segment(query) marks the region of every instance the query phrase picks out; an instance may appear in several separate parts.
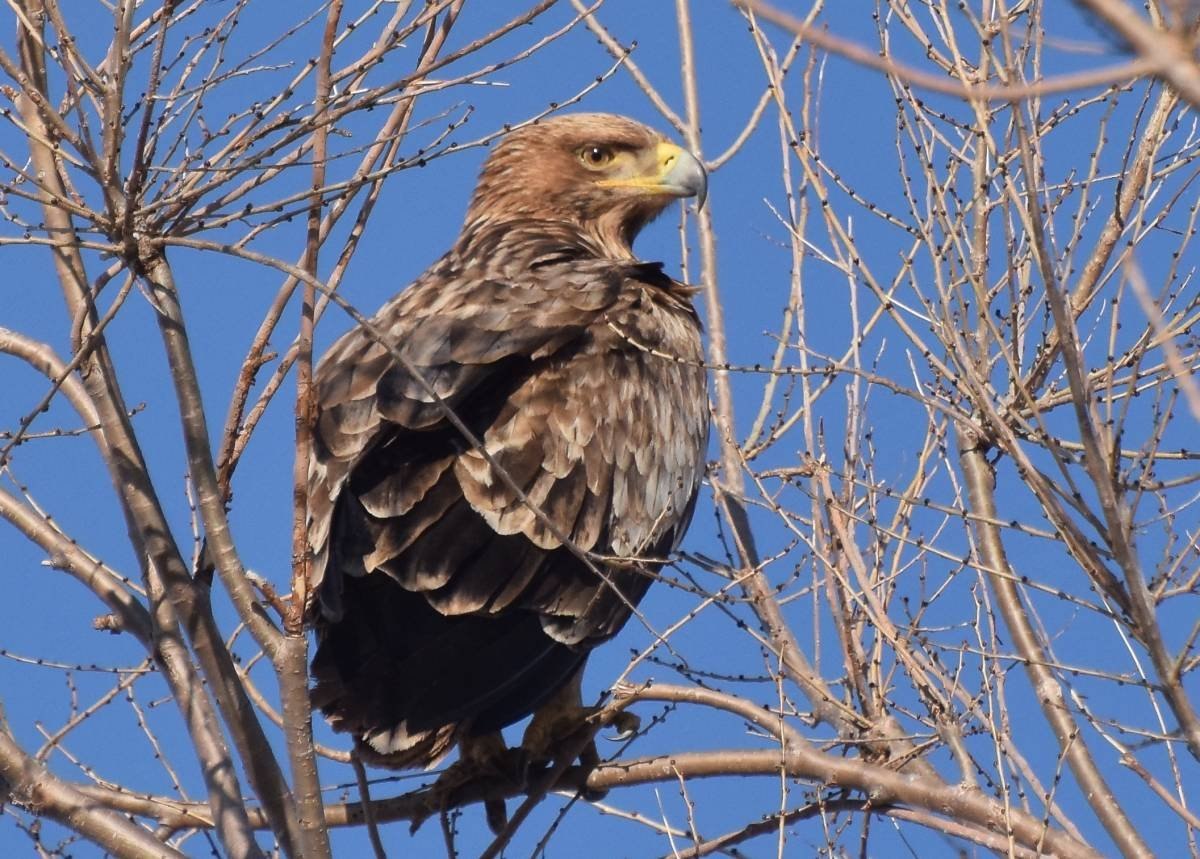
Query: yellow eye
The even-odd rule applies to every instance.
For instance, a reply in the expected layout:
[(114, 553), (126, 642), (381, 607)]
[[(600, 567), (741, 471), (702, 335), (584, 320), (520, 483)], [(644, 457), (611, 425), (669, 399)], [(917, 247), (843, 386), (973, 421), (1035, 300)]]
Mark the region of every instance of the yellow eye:
[(579, 151), (579, 157), (586, 167), (595, 169), (604, 167), (610, 163), (614, 157), (613, 151), (608, 147), (600, 145), (592, 144), (582, 147)]

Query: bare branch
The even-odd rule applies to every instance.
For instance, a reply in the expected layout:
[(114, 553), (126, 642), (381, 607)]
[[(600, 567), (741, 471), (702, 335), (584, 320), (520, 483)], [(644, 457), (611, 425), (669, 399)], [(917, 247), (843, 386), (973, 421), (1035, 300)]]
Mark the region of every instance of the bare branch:
[(96, 805), (94, 801), (48, 771), (44, 765), (27, 755), (19, 746), (10, 731), (2, 707), (0, 707), (0, 787), (6, 800), (46, 816), (81, 834), (98, 846), (115, 855), (126, 857), (184, 857), (182, 853), (157, 840), (154, 835), (116, 812)]

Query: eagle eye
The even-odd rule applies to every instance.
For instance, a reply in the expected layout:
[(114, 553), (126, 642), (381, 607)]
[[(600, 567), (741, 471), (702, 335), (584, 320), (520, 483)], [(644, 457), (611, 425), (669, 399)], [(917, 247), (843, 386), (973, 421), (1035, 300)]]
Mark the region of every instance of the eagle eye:
[(597, 144), (584, 145), (579, 151), (578, 155), (583, 164), (590, 169), (601, 169), (611, 163), (614, 158), (614, 151), (610, 147)]

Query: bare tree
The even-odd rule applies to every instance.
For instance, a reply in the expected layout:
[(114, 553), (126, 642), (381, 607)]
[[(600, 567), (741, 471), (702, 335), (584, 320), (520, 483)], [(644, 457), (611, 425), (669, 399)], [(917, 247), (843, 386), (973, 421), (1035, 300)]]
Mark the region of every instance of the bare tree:
[[(0, 447), (0, 516), (11, 526), (12, 568), (41, 557), (50, 569), (19, 610), (40, 620), (16, 642), (0, 633), (3, 677), (61, 675), (65, 687), (0, 685), (0, 780), (10, 834), (44, 855), (63, 855), (81, 838), (115, 855), (331, 856), (331, 831), (356, 827), (377, 855), (408, 850), (410, 820), (420, 853), (542, 853), (550, 843), (571, 847), (599, 810), (616, 836), (672, 856), (730, 855), (752, 838), (784, 855), (894, 852), (901, 843), (970, 845), (1011, 856), (1200, 853), (1191, 795), (1200, 749), (1195, 687), (1200, 524), (1197, 514), (1196, 262), (1200, 9), (1185, 1), (974, 4), (883, 1), (864, 9), (676, 2), (667, 33), (617, 0), (489, 4), (453, 0), (306, 4), (10, 1), (15, 38), (0, 49), (0, 244), (22, 273), (0, 312), (6, 395)], [(533, 114), (480, 129), (475, 105), (525, 67), (546, 87), (566, 45), (589, 70), (578, 90), (531, 95), (549, 111), (598, 101), (616, 86), (703, 159), (712, 175), (713, 202), (678, 223), (683, 275), (703, 290), (715, 436), (707, 493), (689, 541), (591, 683), (605, 692), (593, 731), (632, 707), (643, 725), (597, 768), (535, 771), (526, 785), (479, 778), (453, 796), (363, 768), (333, 735), (315, 734), (307, 690), (305, 489), (315, 325), (371, 324), (341, 293), (391, 194), (404, 195), (416, 168), (471, 172), (464, 156)], [(247, 569), (245, 533), (264, 520), (241, 501), (253, 460), (285, 447), (291, 463), (291, 558), (260, 574)], [(64, 659), (59, 632), (81, 618), (50, 599), (63, 573), (80, 582), (97, 610), (94, 652), (72, 633)], [(207, 368), (214, 329), (204, 317), (256, 320), (229, 376)], [(504, 831), (488, 834), (473, 803), (518, 797)], [(634, 41), (678, 46), (680, 77), (672, 80)], [(718, 70), (749, 84), (744, 102), (704, 89)], [(255, 288), (237, 294), (205, 286), (213, 272), (235, 271)], [(55, 513), (66, 492), (88, 498), (88, 519)], [(739, 221), (758, 212), (754, 237)]]

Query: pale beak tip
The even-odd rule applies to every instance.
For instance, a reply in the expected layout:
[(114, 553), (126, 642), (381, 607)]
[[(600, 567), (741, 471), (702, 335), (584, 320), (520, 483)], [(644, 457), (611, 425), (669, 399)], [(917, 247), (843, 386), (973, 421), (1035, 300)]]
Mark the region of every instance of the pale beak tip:
[(702, 163), (693, 155), (685, 150), (680, 150), (670, 169), (664, 178), (665, 183), (678, 191), (680, 197), (695, 197), (698, 210), (703, 207), (707, 198), (707, 174)]

